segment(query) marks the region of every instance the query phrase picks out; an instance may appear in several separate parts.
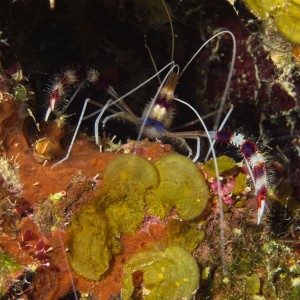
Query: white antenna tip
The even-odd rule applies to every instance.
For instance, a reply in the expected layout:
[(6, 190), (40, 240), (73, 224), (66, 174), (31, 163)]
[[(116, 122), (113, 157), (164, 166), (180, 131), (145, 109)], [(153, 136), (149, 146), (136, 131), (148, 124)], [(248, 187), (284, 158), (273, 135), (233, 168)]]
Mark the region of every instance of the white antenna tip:
[(258, 217), (257, 224), (259, 225), (261, 221), (264, 211), (265, 205), (265, 200), (262, 200), (260, 204), (260, 207), (258, 209)]
[(45, 117), (45, 122), (47, 122), (51, 112), (52, 111), (50, 107), (47, 109), (47, 111)]

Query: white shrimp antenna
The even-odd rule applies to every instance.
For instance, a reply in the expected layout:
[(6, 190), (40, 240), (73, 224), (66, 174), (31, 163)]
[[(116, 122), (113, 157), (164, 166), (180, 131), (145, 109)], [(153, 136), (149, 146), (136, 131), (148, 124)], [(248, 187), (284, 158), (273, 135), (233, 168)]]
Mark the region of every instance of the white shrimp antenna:
[[(172, 46), (171, 51), (171, 61), (175, 60), (174, 59), (175, 39), (174, 29), (170, 13), (169, 12), (168, 8), (164, 0), (162, 0), (163, 5), (167, 15), (170, 26), (171, 32), (171, 42)], [(149, 55), (153, 66), (155, 70), (155, 72), (158, 72), (158, 70), (154, 59), (150, 48), (147, 43), (147, 39), (145, 34), (144, 37), (144, 45)], [(160, 84), (161, 84), (161, 80), (159, 76), (157, 76), (159, 83)]]
[(168, 8), (164, 0), (162, 0), (162, 2), (164, 6), (169, 22), (171, 31), (172, 43), (171, 57), (171, 61), (175, 60), (174, 59), (174, 54), (175, 42), (175, 38), (174, 29), (172, 21), (170, 14), (168, 10)]
[(85, 81), (82, 81), (76, 89), (76, 91), (75, 91), (70, 99), (70, 100), (67, 101), (67, 103), (60, 112), (62, 114), (64, 113), (76, 97), (80, 90), (81, 90), (85, 83)]
[(178, 98), (174, 98), (174, 100), (183, 104), (189, 107), (196, 115), (203, 127), (208, 139), (211, 146), (211, 150), (216, 174), (217, 183), (218, 203), (219, 207), (220, 223), (220, 228), (221, 250), (221, 256), (223, 269), (223, 273), (226, 274), (227, 270), (226, 269), (226, 264), (225, 257), (226, 259), (225, 242), (225, 238), (223, 224), (224, 224), (223, 203), (222, 199), (221, 198), (221, 189), (219, 171), (217, 160), (210, 133), (207, 128), (204, 121), (203, 120), (195, 108), (191, 105), (185, 101)]
[(232, 39), (233, 46), (232, 47), (232, 54), (230, 68), (227, 78), (227, 79), (224, 91), (222, 95), (219, 108), (214, 125), (213, 130), (217, 130), (218, 128), (225, 103), (228, 93), (234, 69), (234, 66), (236, 58), (236, 39), (234, 35), (231, 31), (227, 30), (224, 30), (217, 33), (210, 38), (198, 49), (185, 66), (181, 72), (179, 76), (179, 79), (191, 63), (202, 50), (206, 45), (219, 36), (229, 34)]
[(173, 66), (174, 64), (173, 60), (172, 62), (169, 63), (153, 75), (149, 78), (140, 84), (130, 91), (123, 95), (117, 98), (116, 100), (112, 101), (108, 107), (110, 107), (117, 104), (119, 102), (139, 89), (146, 84), (152, 80), (156, 77), (166, 69), (170, 66)]

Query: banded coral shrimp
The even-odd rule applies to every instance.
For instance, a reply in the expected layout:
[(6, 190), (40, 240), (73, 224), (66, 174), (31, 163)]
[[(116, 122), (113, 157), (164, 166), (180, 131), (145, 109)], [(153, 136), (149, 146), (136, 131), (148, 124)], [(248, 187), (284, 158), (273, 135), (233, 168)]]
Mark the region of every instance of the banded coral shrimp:
[[(47, 165), (46, 167), (47, 171), (51, 172), (54, 174), (56, 174), (56, 177), (59, 177), (59, 171), (64, 167), (69, 164), (67, 163), (68, 164), (64, 164), (61, 166), (62, 168), (53, 169), (52, 172), (48, 167)], [(115, 111), (118, 112), (119, 110), (119, 109), (112, 106), (111, 107), (112, 109), (113, 107)], [(169, 65), (165, 71), (167, 71), (171, 70)], [(177, 70), (176, 68), (175, 68), (173, 70), (176, 74)], [(76, 281), (76, 275), (73, 273), (75, 279)], [(65, 200), (64, 198), (62, 202), (65, 202), (66, 198)], [(217, 219), (217, 224), (219, 220), (220, 219)], [(201, 151), (202, 152), (203, 152), (202, 148)], [(50, 179), (48, 179), (49, 181), (50, 183)], [(218, 218), (218, 214), (217, 217), (215, 218)], [(74, 151), (76, 149), (75, 147)], [(74, 154), (74, 153), (75, 152), (71, 153)], [(79, 289), (78, 286), (77, 288)], [(94, 148), (96, 148), (95, 146)], [(60, 249), (62, 249), (61, 247)]]
[[(229, 229), (241, 228), (238, 226), (236, 226), (236, 219), (231, 218), (240, 216), (238, 217), (244, 216), (244, 223), (247, 223), (248, 226), (251, 225), (253, 229), (253, 233), (251, 233), (251, 235), (257, 237), (257, 233), (261, 231), (266, 229), (268, 225), (268, 220), (266, 223), (265, 220), (265, 215), (263, 219), (264, 222), (263, 222), (265, 226), (256, 226), (253, 221), (252, 214), (249, 216), (245, 216), (244, 212), (252, 212), (247, 209), (253, 206), (249, 206), (247, 205), (251, 203), (249, 200), (249, 202), (245, 204), (242, 208), (233, 208), (228, 211), (229, 212), (224, 213), (225, 223), (225, 235), (228, 233)], [(77, 143), (72, 151), (70, 158), (67, 162), (63, 163), (59, 168), (55, 168), (51, 170), (50, 169), (51, 164), (46, 165), (45, 170), (49, 171), (49, 175), (51, 172), (56, 175), (56, 177), (60, 178), (60, 171), (67, 167), (72, 163), (74, 162), (74, 157), (76, 160), (76, 154), (79, 153), (78, 148), (75, 147), (81, 144), (78, 143), (82, 143), (83, 139), (82, 138), (78, 138)], [(214, 234), (216, 240), (220, 241), (218, 227), (219, 222), (219, 218), (218, 214), (213, 213), (209, 215), (209, 219), (207, 218), (205, 214), (204, 213), (203, 219), (208, 220), (208, 226), (210, 226), (214, 221), (215, 227), (213, 227), (217, 230), (213, 231), (218, 234)], [(255, 259), (262, 253), (261, 248), (260, 238), (256, 238), (255, 237), (253, 245), (254, 244), (258, 245), (257, 250), (258, 248), (258, 251), (252, 252), (253, 257), (255, 257)], [(227, 258), (228, 256), (228, 250), (230, 250), (230, 243), (232, 239), (231, 238), (226, 236), (226, 246)], [(190, 74), (185, 73), (181, 78), (178, 88), (184, 84), (184, 78), (185, 78)], [(113, 83), (117, 89), (118, 86), (118, 91), (127, 90), (118, 85), (120, 84)], [(205, 241), (200, 243), (200, 249), (205, 249), (206, 243), (207, 240)], [(207, 227), (203, 227), (205, 228), (205, 232), (207, 235), (207, 239), (211, 238), (209, 236), (209, 231), (206, 231)], [(235, 127), (234, 125), (230, 125), (231, 128), (236, 128), (240, 125), (236, 125), (242, 123), (236, 123)], [(178, 95), (183, 95), (180, 89), (176, 89)], [(229, 155), (231, 155), (233, 150), (232, 148), (230, 153), (229, 151), (227, 149), (226, 145), (224, 151), (228, 151)], [(48, 181), (50, 185), (51, 182), (53, 177), (48, 176)], [(217, 251), (216, 255), (212, 256), (213, 257), (218, 257), (219, 259), (219, 251)], [(206, 268), (207, 264), (202, 263), (201, 259), (200, 264)], [(190, 100), (190, 98), (189, 97), (181, 96), (183, 98), (181, 99), (186, 99)], [(233, 115), (234, 116), (230, 118), (229, 123), (233, 119), (234, 121), (235, 116)], [(239, 241), (243, 240), (243, 236), (239, 236)], [(76, 282), (76, 275), (73, 271), (73, 276)], [(180, 61), (180, 65), (182, 66), (181, 60), (178, 60), (176, 57), (176, 62)], [(148, 93), (149, 97), (154, 95), (156, 93), (150, 94), (152, 93)], [(111, 129), (110, 128), (111, 124), (107, 124), (107, 128)], [(202, 156), (204, 151), (202, 146), (201, 150)], [(126, 102), (129, 104), (133, 107), (131, 102)], [(200, 140), (204, 142), (206, 142), (204, 138)], [(80, 287), (76, 286), (77, 290), (80, 290)], [(232, 235), (235, 234), (235, 231), (232, 231)], [(150, 43), (150, 35), (148, 35), (149, 41)], [(94, 149), (98, 148), (98, 147), (94, 145)], [(78, 156), (77, 158), (78, 162), (80, 160)], [(148, 99), (148, 97), (146, 97), (142, 99)], [(126, 124), (126, 127), (124, 125), (124, 129), (128, 126)], [(266, 235), (265, 235), (268, 239), (270, 237)], [(247, 245), (244, 249), (248, 249)], [(73, 101), (72, 105), (76, 104)], [(242, 231), (241, 230), (242, 234), (244, 233), (243, 229)], [(223, 39), (221, 40), (222, 44), (223, 44)], [(254, 206), (255, 205), (255, 201), (253, 201)], [(129, 98), (125, 100), (127, 101), (130, 99)], [(197, 110), (201, 112), (201, 109)], [(246, 251), (244, 251), (244, 254), (246, 254)], [(251, 132), (252, 130), (247, 129)], [(229, 271), (230, 273), (230, 269), (228, 266)], [(230, 99), (231, 97), (232, 99), (232, 93), (231, 95)], [(77, 117), (77, 119), (79, 115), (78, 113)], [(80, 100), (80, 97), (77, 99)], [(158, 64), (159, 66), (162, 64)], [(99, 156), (101, 155), (103, 154), (99, 154)], [(224, 178), (226, 178), (225, 176), (224, 174)], [(248, 196), (247, 198), (250, 200)], [(250, 242), (249, 245), (251, 245)], [(62, 249), (61, 246), (60, 249)], [(260, 278), (262, 278), (261, 275)], [(181, 114), (181, 109), (180, 112)], [(213, 127), (208, 127), (211, 128)], [(217, 152), (220, 153), (222, 152)], [(96, 170), (95, 173), (96, 175)], [(63, 189), (58, 189), (61, 190)], [(241, 275), (240, 278), (242, 277)], [(223, 287), (224, 289), (224, 284)]]
[[(60, 97), (69, 86), (78, 83), (80, 89), (80, 83), (85, 79), (91, 83), (97, 85), (109, 94), (112, 98), (104, 104), (97, 104), (88, 98), (84, 103), (83, 108), (69, 148), (66, 156), (51, 167), (55, 167), (68, 159), (70, 153), (82, 120), (89, 118), (91, 115), (85, 116), (85, 109), (89, 103), (102, 107), (94, 114), (98, 114), (95, 124), (95, 136), (96, 144), (99, 144), (99, 133), (98, 128), (105, 113), (109, 110), (112, 114), (104, 119), (101, 124), (105, 125), (110, 119), (119, 118), (131, 122), (138, 128), (139, 132), (137, 140), (139, 141), (143, 135), (153, 139), (160, 139), (167, 137), (182, 144), (184, 149), (192, 156), (192, 151), (189, 145), (187, 144), (186, 139), (195, 139), (197, 142), (197, 151), (192, 161), (198, 161), (200, 154), (200, 137), (207, 137), (210, 143), (216, 171), (218, 190), (219, 207), (222, 207), (222, 200), (219, 195), (221, 190), (220, 181), (216, 156), (213, 145), (213, 140), (234, 146), (239, 149), (245, 160), (255, 186), (258, 203), (258, 223), (260, 223), (263, 213), (267, 191), (266, 184), (266, 162), (265, 158), (258, 148), (255, 143), (249, 140), (241, 133), (237, 133), (227, 130), (223, 130), (224, 121), (220, 127), (219, 122), (231, 79), (235, 57), (235, 36), (229, 31), (224, 30), (218, 33), (211, 38), (203, 45), (198, 50), (186, 65), (180, 73), (179, 66), (174, 63), (172, 58), (170, 63), (158, 71), (147, 80), (126, 94), (119, 96), (113, 88), (94, 70), (89, 70), (79, 81), (77, 71), (70, 71), (59, 77), (52, 90), (49, 105), (45, 119), (47, 120), (51, 112), (56, 109), (56, 105), (59, 101)], [(190, 105), (186, 102), (174, 96), (175, 89), (177, 85), (177, 82), (186, 69), (204, 47), (211, 41), (222, 35), (230, 36), (233, 42), (233, 50), (230, 70), (218, 113), (217, 119), (215, 127), (219, 129), (215, 132), (210, 132), (197, 111)], [(143, 113), (141, 118), (136, 116), (125, 102), (126, 98), (144, 85), (149, 81), (154, 79), (164, 72), (166, 73), (161, 82), (157, 92), (151, 101), (147, 105)], [(170, 129), (174, 114), (174, 109), (173, 104), (175, 100), (186, 106), (197, 116), (197, 121), (193, 121), (187, 125), (201, 124), (205, 131), (196, 130), (196, 131), (177, 132)], [(223, 213), (220, 209), (221, 256), (224, 261), (225, 255), (225, 242), (223, 228)], [(223, 267), (227, 263), (223, 261)], [(71, 103), (74, 97), (72, 97), (70, 103)]]
[[(267, 163), (265, 157), (259, 150), (255, 143), (249, 140), (241, 133), (237, 133), (227, 130), (222, 130), (225, 122), (224, 121), (216, 132), (209, 132), (197, 111), (190, 105), (186, 102), (174, 96), (174, 92), (179, 79), (189, 65), (206, 45), (221, 35), (230, 35), (233, 41), (233, 50), (231, 62), (231, 67), (218, 111), (214, 128), (218, 128), (222, 111), (224, 106), (232, 75), (236, 53), (235, 36), (229, 31), (225, 30), (216, 34), (205, 42), (195, 53), (180, 73), (179, 66), (174, 63), (172, 54), (171, 62), (135, 88), (120, 97), (114, 89), (96, 70), (90, 69), (84, 75), (80, 74), (73, 70), (69, 70), (62, 75), (58, 76), (52, 89), (48, 108), (45, 117), (45, 121), (47, 121), (51, 112), (55, 110), (58, 102), (69, 86), (77, 84), (79, 90), (85, 81), (92, 83), (109, 94), (112, 98), (104, 104), (98, 103), (90, 99), (85, 100), (78, 123), (66, 156), (51, 167), (55, 167), (68, 159), (77, 134), (82, 121), (98, 113), (94, 128), (96, 144), (99, 144), (99, 133), (98, 126), (103, 115), (108, 109), (112, 112), (111, 116), (106, 117), (103, 121), (103, 127), (109, 119), (116, 118), (124, 119), (134, 124), (139, 128), (138, 142), (143, 135), (153, 139), (158, 139), (165, 137), (179, 141), (188, 152), (190, 157), (193, 152), (184, 139), (196, 139), (197, 143), (197, 147), (196, 154), (192, 161), (197, 161), (200, 155), (200, 136), (206, 136), (209, 140), (215, 163), (216, 171), (218, 168), (214, 151), (212, 139), (219, 142), (227, 143), (239, 148), (241, 154), (244, 158), (255, 186), (258, 203), (258, 225), (264, 212), (265, 201), (267, 194), (267, 173), (266, 175)], [(160, 85), (156, 94), (151, 101), (146, 107), (141, 118), (137, 117), (130, 108), (123, 100), (169, 68), (170, 69)], [(174, 132), (169, 129), (173, 120), (174, 112), (173, 101), (179, 102), (188, 107), (197, 115), (197, 120), (187, 124), (187, 126), (199, 123), (204, 127), (205, 132), (198, 131), (186, 132)], [(85, 112), (88, 102), (101, 107), (99, 110), (85, 117)], [(65, 107), (64, 110), (70, 105), (76, 95), (76, 92)], [(172, 48), (174, 48), (174, 33), (171, 25), (172, 32)], [(116, 106), (116, 110), (111, 108)], [(171, 20), (168, 13), (171, 24)]]

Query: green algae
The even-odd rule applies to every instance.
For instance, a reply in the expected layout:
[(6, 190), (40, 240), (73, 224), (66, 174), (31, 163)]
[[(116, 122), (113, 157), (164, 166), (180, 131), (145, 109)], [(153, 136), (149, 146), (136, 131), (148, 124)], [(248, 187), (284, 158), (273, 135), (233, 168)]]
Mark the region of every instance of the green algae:
[(107, 167), (104, 174), (103, 181), (109, 183), (131, 184), (143, 185), (145, 189), (148, 188), (157, 188), (159, 181), (159, 176), (158, 171), (153, 164), (152, 164), (146, 159), (137, 155), (131, 155), (125, 154), (119, 156), (115, 159), (110, 162)]
[[(72, 267), (77, 273), (89, 279), (95, 280), (99, 280), (102, 274), (109, 268), (109, 264), (113, 254), (118, 254), (120, 251), (120, 246), (119, 237), (121, 233), (129, 233), (133, 234), (140, 225), (145, 215), (143, 196), (143, 192), (136, 189), (130, 192), (123, 186), (109, 186), (111, 187), (104, 186), (89, 205), (82, 209), (80, 213), (75, 218), (68, 230), (70, 237), (68, 244), (69, 252), (69, 260)], [(108, 192), (112, 190), (115, 192)]]
[(108, 269), (112, 254), (112, 250), (109, 246), (108, 236), (109, 232), (107, 223), (104, 214), (102, 216), (94, 211), (90, 207), (81, 212), (80, 217), (75, 220), (69, 230), (70, 235), (70, 239), (68, 243), (69, 251), (68, 255), (69, 261), (73, 269), (79, 274), (89, 279), (98, 280), (104, 272)]
[(207, 205), (209, 194), (207, 186), (203, 176), (195, 165), (191, 160), (184, 156), (176, 154), (171, 154), (162, 157), (155, 162), (155, 165), (159, 172), (160, 176), (160, 182), (158, 188), (148, 195), (146, 201), (149, 212), (159, 216), (164, 217), (171, 209), (175, 208), (177, 211), (180, 218), (184, 220), (191, 220), (197, 217), (203, 212)]
[(7, 254), (0, 248), (0, 272), (1, 276), (4, 276), (8, 270), (10, 272), (15, 272), (21, 269), (21, 266), (11, 257)]
[(245, 190), (247, 182), (247, 176), (243, 173), (239, 173), (235, 179), (236, 186), (234, 188), (232, 192), (234, 195), (238, 195), (242, 193)]
[(277, 6), (283, 1), (281, 0), (244, 0), (245, 3), (254, 14), (261, 19), (265, 19), (269, 17), (269, 11), (272, 11), (277, 8)]
[(5, 289), (6, 283), (12, 276), (15, 273), (22, 270), (22, 266), (0, 248), (0, 296), (1, 296), (5, 293)]
[[(173, 154), (167, 155), (160, 159), (154, 164), (143, 158), (135, 155), (124, 154), (117, 157), (109, 163), (103, 176), (103, 185), (88, 205), (84, 207), (74, 219), (68, 229), (69, 236), (68, 247), (69, 251), (68, 256), (70, 264), (77, 273), (91, 280), (99, 280), (108, 269), (113, 255), (121, 252), (120, 237), (121, 233), (134, 234), (141, 225), (146, 214), (151, 214), (165, 217), (175, 207), (180, 218), (184, 220), (191, 220), (200, 215), (207, 205), (209, 194), (204, 178), (192, 161), (181, 155)], [(186, 223), (174, 222), (168, 226), (168, 234), (165, 242), (169, 245), (180, 245), (192, 252), (204, 234), (194, 227)]]
[(181, 221), (177, 219), (174, 219), (169, 221), (167, 225), (166, 236), (160, 244), (163, 244), (168, 246), (172, 245), (180, 246), (187, 250), (187, 251), (191, 252), (197, 247), (198, 243), (204, 239), (205, 235), (204, 231), (196, 229), (195, 224), (191, 224), (190, 222)]
[(13, 95), (14, 95), (14, 99), (17, 101), (24, 102), (28, 99), (27, 91), (25, 87), (24, 86), (20, 84), (16, 84), (14, 88)]
[(260, 281), (259, 277), (257, 273), (253, 273), (253, 274), (247, 277), (246, 282), (246, 293), (250, 295), (254, 295), (259, 293), (260, 287)]
[[(217, 158), (217, 162), (219, 173), (222, 174), (222, 173), (231, 169), (235, 166), (236, 163), (235, 160), (227, 156), (221, 156)], [(205, 163), (203, 169), (203, 171), (215, 177), (216, 176), (215, 165), (213, 159), (211, 159)]]
[(162, 250), (147, 250), (132, 256), (127, 262), (124, 269), (125, 275), (123, 282), (122, 299), (131, 299), (131, 297), (134, 292), (135, 287), (133, 281), (133, 276), (141, 272), (143, 276), (142, 281), (143, 282), (142, 291), (143, 299), (153, 300), (156, 299), (191, 299), (199, 284), (199, 271), (197, 263), (191, 254), (181, 247), (177, 246), (172, 246)]
[[(103, 210), (105, 213), (111, 232), (117, 235), (122, 232), (122, 233), (126, 233), (133, 234), (140, 225), (145, 215), (145, 207), (144, 200), (145, 190), (141, 187), (136, 187), (133, 189), (128, 188), (128, 189), (121, 184), (117, 185), (110, 185), (109, 188), (103, 188), (97, 195), (97, 197), (94, 201), (94, 206), (97, 207), (97, 211), (101, 212)], [(111, 192), (112, 189), (115, 192)]]
[(300, 44), (300, 4), (299, 0), (244, 0), (245, 3), (251, 11), (253, 13), (261, 20), (266, 20), (269, 18), (274, 18), (275, 23), (278, 30), (284, 38), (288, 41), (296, 44)]

